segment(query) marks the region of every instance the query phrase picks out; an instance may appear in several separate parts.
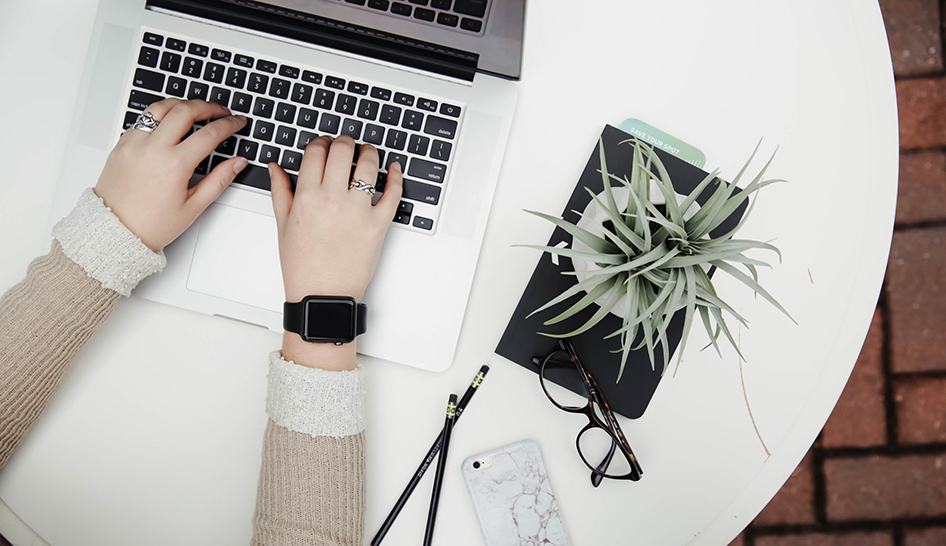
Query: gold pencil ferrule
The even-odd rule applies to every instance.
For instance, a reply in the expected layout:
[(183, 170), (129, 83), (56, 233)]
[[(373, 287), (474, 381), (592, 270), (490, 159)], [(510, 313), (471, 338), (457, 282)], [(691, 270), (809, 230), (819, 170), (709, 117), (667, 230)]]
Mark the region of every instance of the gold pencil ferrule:
[(452, 402), (448, 404), (447, 411), (447, 417), (452, 419), (455, 418), (456, 412), (457, 407), (456, 404)]
[(472, 387), (475, 388), (479, 387), (484, 379), (485, 379), (483, 375), (479, 372), (476, 377), (474, 379), (472, 383)]

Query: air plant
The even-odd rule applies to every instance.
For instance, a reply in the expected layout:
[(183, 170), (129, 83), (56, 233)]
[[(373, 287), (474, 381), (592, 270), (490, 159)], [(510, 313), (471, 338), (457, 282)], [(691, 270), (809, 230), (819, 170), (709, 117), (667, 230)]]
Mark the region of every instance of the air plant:
[[(758, 267), (771, 267), (767, 262), (746, 256), (745, 251), (756, 249), (772, 251), (781, 259), (780, 251), (770, 243), (732, 238), (749, 216), (755, 203), (754, 199), (736, 227), (721, 236), (711, 238), (709, 233), (718, 227), (758, 190), (780, 180), (762, 179), (772, 158), (742, 191), (735, 191), (758, 148), (729, 185), (717, 178), (718, 171), (708, 174), (688, 196), (677, 196), (663, 163), (651, 147), (635, 138), (620, 142), (630, 146), (633, 156), (630, 177), (619, 178), (608, 171), (603, 142), (599, 139), (600, 171), (604, 188), (603, 199), (586, 187), (594, 202), (607, 216), (600, 235), (560, 218), (533, 211), (525, 211), (551, 222), (573, 236), (572, 248), (523, 245), (586, 263), (586, 269), (574, 285), (533, 312), (530, 316), (555, 306), (583, 292), (583, 297), (556, 316), (544, 322), (547, 327), (566, 320), (598, 301), (599, 307), (590, 319), (574, 330), (563, 334), (539, 333), (552, 338), (575, 337), (592, 328), (623, 301), (623, 325), (603, 339), (620, 338), (622, 356), (617, 381), (622, 376), (629, 352), (645, 346), (653, 369), (656, 365), (655, 348), (659, 342), (663, 349), (662, 373), (666, 372), (669, 362), (667, 331), (672, 317), (681, 308), (685, 310), (682, 339), (677, 356), (677, 368), (695, 317), (698, 313), (711, 342), (705, 347), (713, 346), (720, 356), (719, 338), (722, 333), (744, 360), (731, 331), (724, 318), (724, 311), (746, 327), (747, 320), (720, 298), (708, 273), (711, 267), (732, 276), (760, 295), (792, 320), (791, 315), (759, 284)], [(714, 188), (709, 198), (692, 214), (688, 213), (706, 188)], [(615, 191), (622, 187), (629, 191), (626, 201), (615, 199)], [(664, 204), (655, 203), (651, 194), (652, 185), (660, 191), (653, 196)], [(577, 269), (562, 274), (580, 275)], [(641, 332), (643, 338), (634, 345)]]

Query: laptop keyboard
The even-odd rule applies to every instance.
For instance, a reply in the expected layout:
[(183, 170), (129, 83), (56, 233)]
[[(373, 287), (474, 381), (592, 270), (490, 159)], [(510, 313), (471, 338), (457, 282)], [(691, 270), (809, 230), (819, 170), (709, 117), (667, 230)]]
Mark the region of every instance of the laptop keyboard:
[(436, 27), (458, 29), (464, 33), (482, 34), (485, 19), (487, 15), (489, 0), (409, 0), (401, 1), (379, 0), (345, 0), (343, 2), (369, 10), (386, 12), (398, 17), (408, 18), (414, 21)]
[(219, 145), (198, 167), (194, 174), (205, 175), (218, 164), (238, 154), (250, 162), (233, 183), (269, 192), (270, 182), (266, 165), (271, 162), (281, 164), (295, 184), (305, 146), (319, 135), (350, 135), (358, 145), (368, 142), (378, 149), (381, 169), (375, 186), (383, 193), (389, 164), (400, 161), (404, 174), (403, 195), (393, 224), (427, 234), (434, 234), (442, 205), (442, 196), (462, 119), (462, 106), (343, 74), (331, 74), (313, 67), (295, 66), (182, 37), (165, 35), (150, 30), (143, 33), (123, 124), (124, 129), (131, 127), (140, 112), (154, 102), (170, 97), (213, 101), (248, 117), (245, 128)]

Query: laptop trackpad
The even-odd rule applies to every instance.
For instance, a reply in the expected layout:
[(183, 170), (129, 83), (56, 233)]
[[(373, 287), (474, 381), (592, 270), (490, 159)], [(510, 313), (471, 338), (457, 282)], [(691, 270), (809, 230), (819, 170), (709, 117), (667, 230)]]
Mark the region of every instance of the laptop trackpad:
[(276, 222), (273, 217), (220, 204), (213, 204), (201, 216), (197, 242), (187, 284), (189, 290), (281, 313), (284, 297), (284, 291), (279, 260)]

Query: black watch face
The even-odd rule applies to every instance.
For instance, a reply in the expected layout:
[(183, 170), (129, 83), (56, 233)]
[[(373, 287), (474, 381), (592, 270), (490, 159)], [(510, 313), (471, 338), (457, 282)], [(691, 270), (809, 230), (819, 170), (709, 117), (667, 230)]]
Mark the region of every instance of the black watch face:
[(305, 320), (305, 337), (311, 340), (319, 340), (348, 342), (355, 338), (355, 304), (353, 300), (320, 299), (322, 298), (307, 300)]

